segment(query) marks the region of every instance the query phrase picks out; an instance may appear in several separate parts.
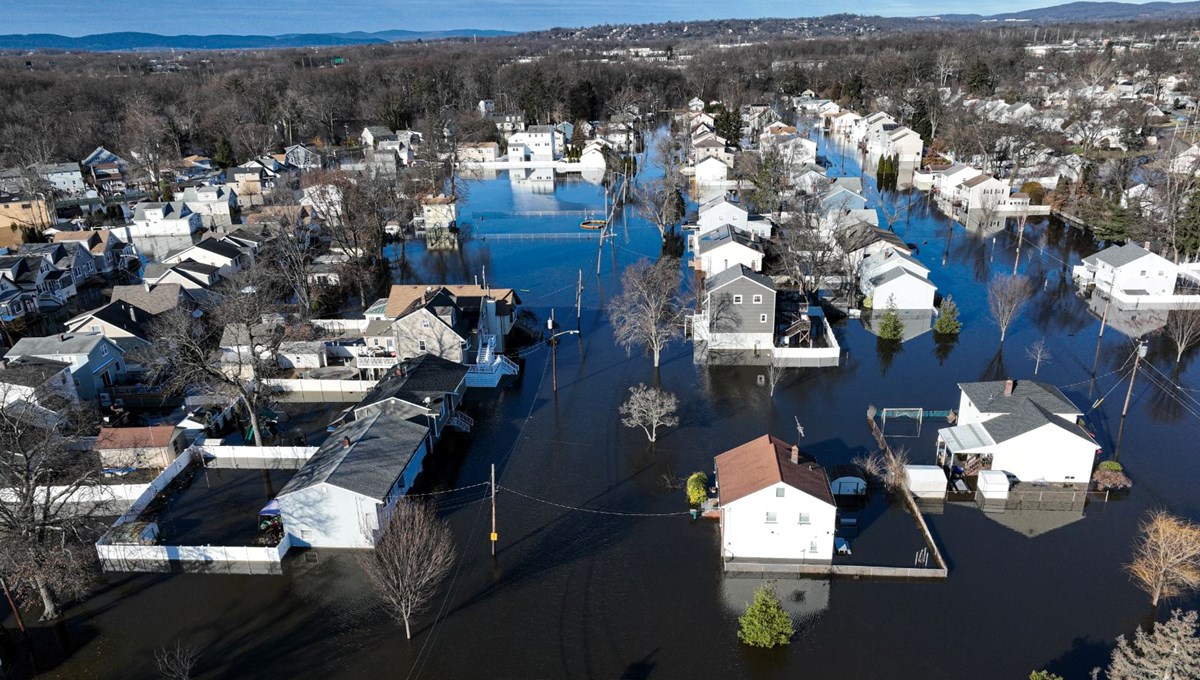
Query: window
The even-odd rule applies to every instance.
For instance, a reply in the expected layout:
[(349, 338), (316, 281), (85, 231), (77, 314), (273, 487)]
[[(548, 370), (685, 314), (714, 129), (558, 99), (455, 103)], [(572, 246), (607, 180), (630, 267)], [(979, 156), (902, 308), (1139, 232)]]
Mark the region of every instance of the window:
[(311, 533), (308, 529), (305, 529), (301, 530), (301, 538), (305, 540), (307, 540), (311, 538)]
[(737, 295), (733, 295), (733, 304), (742, 304), (743, 300), (743, 296), (739, 294), (735, 294)]
[(811, 523), (810, 516), (808, 513), (799, 513), (799, 524), (803, 525), (807, 525)]
[(761, 294), (757, 294), (752, 297), (752, 300), (753, 304), (761, 304), (763, 301), (763, 297)]
[(422, 327), (426, 328), (430, 327), (430, 324), (428, 318), (422, 318)]
[(91, 326), (90, 327), (90, 331), (93, 332), (101, 332), (102, 328), (98, 325), (93, 325)]
[(1146, 276), (1147, 272), (1146, 270), (1141, 270), (1140, 272), (1140, 276)]
[(426, 345), (426, 341), (422, 340), (418, 341), (418, 349), (423, 352), (427, 349)]
[(776, 497), (784, 497), (785, 493), (785, 488), (781, 486), (781, 487), (776, 488)]
[(102, 345), (100, 346), (101, 350), (101, 354), (106, 357), (108, 354), (108, 349), (107, 345)]
[(810, 547), (809, 551), (810, 553), (814, 553), (818, 552), (818, 548), (817, 543), (816, 541), (811, 541), (810, 543)]
[(766, 314), (760, 314), (760, 323), (767, 323), (768, 321), (768, 315)]
[(776, 513), (772, 512), (766, 512), (766, 518), (765, 522), (769, 524), (775, 524), (777, 521), (777, 517)]

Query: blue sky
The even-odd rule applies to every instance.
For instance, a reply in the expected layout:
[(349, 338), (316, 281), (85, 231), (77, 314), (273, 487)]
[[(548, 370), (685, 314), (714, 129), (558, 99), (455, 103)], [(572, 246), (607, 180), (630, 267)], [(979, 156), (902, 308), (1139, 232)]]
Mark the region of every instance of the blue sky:
[(1015, 0), (1011, 2), (968, 2), (964, 0), (845, 0), (834, 5), (812, 1), (781, 3), (777, 0), (743, 0), (737, 3), (709, 2), (695, 0), (174, 0), (5, 0), (3, 33), (53, 33), (79, 35), (119, 31), (139, 31), (166, 34), (266, 34), (387, 30), (392, 29), (429, 30), (461, 28), (529, 30), (553, 27), (737, 17), (786, 16), (811, 16), (839, 12), (901, 16), (941, 13), (997, 13), (1055, 4), (1067, 0)]

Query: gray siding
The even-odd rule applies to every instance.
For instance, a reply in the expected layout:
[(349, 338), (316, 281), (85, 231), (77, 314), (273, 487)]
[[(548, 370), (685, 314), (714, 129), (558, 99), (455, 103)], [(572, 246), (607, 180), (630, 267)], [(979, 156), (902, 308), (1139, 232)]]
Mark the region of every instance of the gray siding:
[[(774, 333), (776, 293), (744, 277), (731, 282), (711, 294), (709, 302), (710, 306), (709, 312), (714, 332), (761, 333)], [(762, 302), (757, 304), (753, 302), (755, 295), (762, 295)], [(760, 322), (760, 314), (767, 314), (767, 323)], [(741, 295), (741, 304), (733, 303), (734, 297)]]

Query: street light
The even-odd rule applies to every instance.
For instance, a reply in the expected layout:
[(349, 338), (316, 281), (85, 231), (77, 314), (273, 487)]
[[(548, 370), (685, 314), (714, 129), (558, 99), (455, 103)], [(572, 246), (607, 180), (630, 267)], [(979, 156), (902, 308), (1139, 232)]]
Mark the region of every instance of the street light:
[(547, 329), (552, 333), (548, 341), (552, 349), (552, 380), (553, 392), (557, 394), (557, 383), (556, 356), (557, 338), (565, 335), (569, 335), (573, 334), (577, 335), (581, 332), (577, 329), (564, 331), (554, 333), (555, 324), (554, 311), (552, 308), (550, 316), (547, 320)]

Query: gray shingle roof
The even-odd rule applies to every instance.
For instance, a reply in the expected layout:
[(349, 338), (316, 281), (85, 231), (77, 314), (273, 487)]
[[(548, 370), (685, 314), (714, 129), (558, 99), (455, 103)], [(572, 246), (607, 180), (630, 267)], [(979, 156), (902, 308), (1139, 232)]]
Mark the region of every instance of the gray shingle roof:
[(1083, 263), (1096, 265), (1101, 262), (1115, 268), (1119, 268), (1152, 253), (1133, 243), (1127, 243), (1121, 246), (1112, 246), (1083, 259)]
[(35, 388), (41, 386), (49, 378), (70, 367), (68, 363), (54, 360), (31, 357), (9, 362), (0, 369), (0, 384), (16, 385)]
[(455, 363), (432, 354), (423, 354), (398, 365), (397, 369), (402, 368), (402, 375), (395, 370), (390, 371), (363, 399), (356, 408), (357, 409), (390, 399), (397, 399), (421, 406), (427, 396), (433, 404), (441, 401), (446, 393), (454, 392), (465, 379), (468, 369), (465, 365)]
[(1023, 407), (1026, 403), (1031, 402), (1052, 413), (1082, 413), (1056, 386), (1032, 380), (1014, 380), (1014, 387), (1012, 395), (1005, 395), (1006, 381), (991, 381), (964, 383), (958, 385), (981, 413), (1011, 413)]
[(728, 224), (725, 224), (699, 238), (699, 252), (704, 253), (730, 243), (736, 243), (759, 252), (763, 252), (762, 244), (754, 240), (753, 236)]
[(141, 309), (152, 315), (156, 315), (168, 311), (177, 307), (180, 301), (182, 288), (180, 284), (174, 283), (164, 283), (151, 286), (149, 291), (145, 285), (118, 285), (113, 287), (111, 302), (124, 301)]
[(743, 265), (739, 264), (724, 270), (708, 278), (706, 285), (708, 292), (712, 292), (739, 278), (745, 277), (773, 291), (775, 287), (770, 278)]
[[(283, 488), (278, 495), (282, 496), (322, 484), (326, 484), (345, 489), (375, 500), (383, 500), (409, 465), (415, 453), (427, 436), (428, 427), (388, 412), (382, 411), (339, 427)], [(349, 439), (349, 447), (343, 442)]]
[(1084, 436), (1079, 427), (1057, 416), (1031, 401), (1026, 400), (1022, 406), (1012, 412), (984, 421), (980, 424), (987, 432), (996, 444), (1036, 430), (1047, 425), (1051, 425), (1080, 436)]
[(62, 355), (67, 354), (89, 354), (98, 343), (106, 342), (105, 337), (98, 333), (69, 333), (58, 335), (27, 337), (20, 339), (5, 355), (10, 357)]

